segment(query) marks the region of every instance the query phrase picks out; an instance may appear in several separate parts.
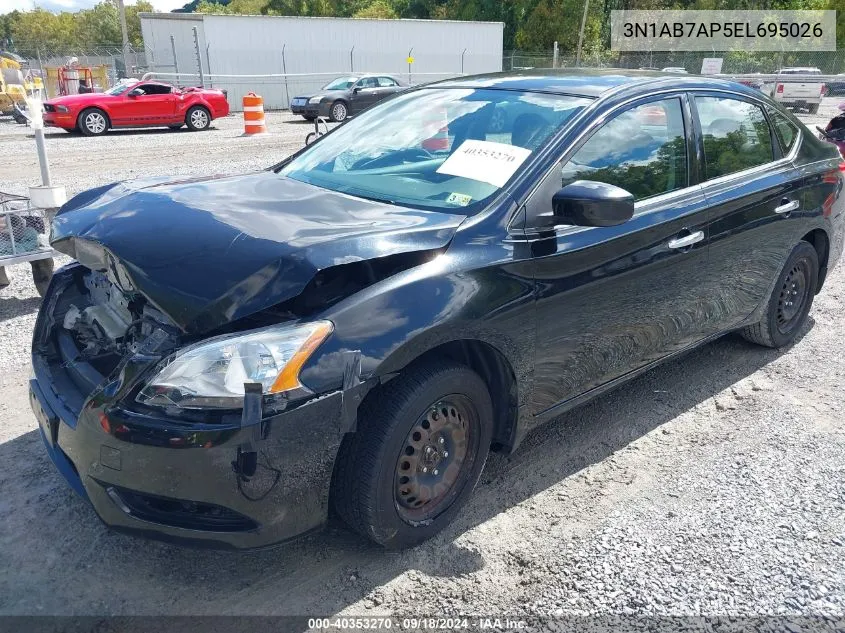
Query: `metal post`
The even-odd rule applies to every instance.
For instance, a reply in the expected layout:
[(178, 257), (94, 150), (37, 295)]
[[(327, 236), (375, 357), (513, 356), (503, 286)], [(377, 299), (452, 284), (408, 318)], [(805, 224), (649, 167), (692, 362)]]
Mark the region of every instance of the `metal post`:
[[(411, 75), (412, 77), (411, 68), (411, 63), (409, 60), (408, 67), (408, 78), (409, 86), (411, 83)], [(409, 50), (408, 54), (408, 58), (410, 61), (412, 55), (413, 47)]]
[(282, 64), (284, 77), (285, 93), (287, 107), (290, 108), (290, 101), (288, 84), (288, 80), (286, 68), (285, 51), (286, 44), (283, 44), (282, 53)]
[(350, 51), (350, 71), (354, 73), (353, 55), (355, 47), (354, 44)]
[(42, 184), (46, 187), (52, 187), (50, 169), (47, 158), (45, 144), (45, 139), (43, 126), (37, 126), (34, 130), (35, 139), (41, 174), (42, 180)]
[(117, 0), (122, 37), (122, 49), (124, 65), (124, 73), (126, 77), (130, 77), (130, 66), (129, 66), (127, 50), (129, 44), (124, 2), (123, 0)]
[(553, 53), (552, 68), (558, 68), (559, 52), (559, 46), (558, 41), (554, 41), (553, 48)]
[(176, 82), (179, 86), (180, 81), (178, 64), (176, 52), (175, 39), (171, 33), (170, 38), (173, 60), (174, 71), (176, 75)]
[(206, 44), (206, 56), (207, 68), (209, 75), (209, 79), (210, 87), (213, 88), (213, 79), (212, 81), (213, 74), (211, 71), (210, 58), (209, 49), (211, 44)]
[(199, 78), (201, 87), (205, 87), (204, 84), (204, 79), (199, 42), (198, 31), (197, 27), (192, 27), (192, 28), (196, 58), (198, 69)]
[(580, 66), (585, 29), (587, 18), (589, 6), (589, 0), (585, 0), (584, 8), (580, 30), (577, 50), (576, 57), (576, 67)]
[(461, 74), (464, 74), (464, 56), (467, 50), (466, 48), (464, 49), (463, 50), (461, 56)]

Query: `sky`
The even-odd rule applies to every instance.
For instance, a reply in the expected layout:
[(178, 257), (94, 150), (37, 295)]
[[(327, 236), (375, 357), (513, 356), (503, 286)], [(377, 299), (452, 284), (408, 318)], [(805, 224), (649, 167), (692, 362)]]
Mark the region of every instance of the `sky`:
[[(0, 0), (0, 14), (9, 12), (15, 10), (31, 10), (35, 5), (54, 12), (67, 11), (75, 11), (93, 6), (102, 0)], [(182, 6), (189, 0), (150, 0), (155, 9), (159, 11), (169, 11)], [(127, 5), (134, 4), (136, 0), (124, 0)]]

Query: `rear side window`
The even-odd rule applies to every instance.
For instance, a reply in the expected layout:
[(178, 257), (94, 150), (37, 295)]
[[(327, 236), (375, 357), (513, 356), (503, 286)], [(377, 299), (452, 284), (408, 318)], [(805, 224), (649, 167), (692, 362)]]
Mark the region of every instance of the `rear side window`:
[(774, 130), (782, 151), (784, 155), (789, 153), (793, 146), (798, 135), (798, 128), (790, 121), (780, 113), (773, 110), (769, 110), (770, 118), (773, 124)]
[(770, 129), (761, 107), (751, 103), (737, 99), (717, 97), (694, 97), (703, 136), (705, 160), (706, 180), (728, 175), (773, 161), (773, 152)]
[(397, 85), (395, 81), (391, 78), (387, 77), (378, 77), (378, 81), (379, 87), (393, 87)]
[(678, 97), (639, 105), (623, 112), (598, 129), (562, 168), (562, 186), (577, 180), (592, 180), (616, 185), (633, 194), (637, 200), (687, 187), (687, 155), (682, 107)]

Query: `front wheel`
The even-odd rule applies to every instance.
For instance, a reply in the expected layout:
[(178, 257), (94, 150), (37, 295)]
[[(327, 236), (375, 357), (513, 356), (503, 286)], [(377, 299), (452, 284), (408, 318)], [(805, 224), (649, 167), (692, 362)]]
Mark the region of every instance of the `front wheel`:
[(194, 106), (187, 111), (185, 122), (189, 129), (193, 131), (202, 131), (208, 129), (210, 125), (211, 118), (207, 110), (200, 106)]
[(492, 436), (492, 403), (485, 383), (475, 372), (464, 366), (447, 362), (423, 365), (407, 370), (370, 395), (358, 410), (358, 431), (346, 437), (339, 453), (332, 481), (332, 503), (338, 515), (351, 527), (376, 543), (392, 549), (409, 548), (433, 536), (449, 524), (474, 489), (487, 458)]
[(811, 308), (817, 285), (819, 266), (818, 254), (813, 246), (807, 242), (802, 241), (792, 251), (779, 277), (768, 303), (766, 313), (761, 321), (743, 329), (740, 333), (746, 340), (766, 347), (777, 348), (785, 346), (793, 341), (803, 326)]
[(97, 108), (90, 108), (85, 110), (79, 115), (77, 127), (84, 136), (96, 136), (104, 134), (109, 129), (109, 122), (105, 113)]
[(54, 267), (53, 259), (45, 259), (33, 261), (31, 263), (32, 275), (35, 286), (39, 296), (44, 297), (52, 278)]
[(336, 101), (331, 107), (330, 111), (331, 119), (336, 122), (341, 122), (345, 120), (348, 116), (348, 109), (346, 103), (342, 101)]

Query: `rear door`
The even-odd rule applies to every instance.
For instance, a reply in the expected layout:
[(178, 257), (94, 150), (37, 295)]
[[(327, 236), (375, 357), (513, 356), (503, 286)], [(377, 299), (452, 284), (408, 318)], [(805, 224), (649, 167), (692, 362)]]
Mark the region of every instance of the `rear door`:
[(799, 177), (790, 159), (790, 146), (785, 155), (770, 125), (762, 103), (736, 94), (702, 91), (694, 94), (692, 99), (696, 130), (703, 155), (700, 172), (703, 192), (711, 209), (709, 227), (713, 273), (720, 281), (717, 308), (720, 314), (719, 330), (734, 327), (750, 315), (759, 304), (768, 298), (772, 286), (796, 240), (794, 220), (802, 215)]
[(697, 169), (697, 157), (692, 150), (691, 118), (687, 98), (678, 92), (623, 106), (562, 159), (527, 202), (526, 217), (549, 210), (554, 192), (573, 180), (595, 180), (614, 184), (631, 192), (636, 198), (634, 218), (616, 227), (589, 227), (559, 226), (552, 232), (538, 234), (531, 242), (538, 292), (537, 312), (538, 320), (533, 408), (537, 415), (702, 339), (708, 315), (707, 209), (702, 193), (689, 174)]

